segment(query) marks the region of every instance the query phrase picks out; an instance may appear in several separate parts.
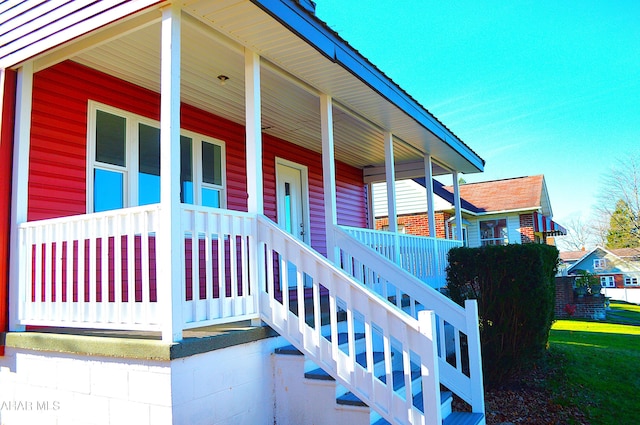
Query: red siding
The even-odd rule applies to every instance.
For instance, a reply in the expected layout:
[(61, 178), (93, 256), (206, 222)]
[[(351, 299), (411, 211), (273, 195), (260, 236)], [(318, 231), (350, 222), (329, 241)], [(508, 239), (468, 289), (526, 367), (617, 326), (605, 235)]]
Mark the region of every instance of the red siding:
[[(86, 213), (86, 149), (87, 103), (89, 99), (157, 120), (159, 119), (159, 94), (139, 87), (80, 65), (68, 61), (36, 73), (34, 80), (28, 219), (32, 220)], [(276, 219), (275, 186), (275, 155), (309, 166), (309, 180), (311, 227), (311, 245), (321, 252), (326, 252), (321, 155), (265, 134), (263, 159), (264, 173), (265, 212), (271, 219)], [(244, 127), (188, 105), (182, 105), (181, 115), (182, 127), (224, 141), (226, 150), (227, 192), (227, 208), (234, 210), (247, 211)], [(338, 162), (337, 171), (338, 220), (340, 224), (366, 227), (366, 199), (361, 170)]]
[[(5, 70), (5, 76), (4, 93), (2, 99), (2, 117), (0, 127), (0, 332), (8, 331), (8, 309), (9, 305), (8, 294), (9, 252), (11, 202), (12, 148), (14, 120), (16, 73), (10, 70)], [(0, 356), (4, 355), (4, 347), (0, 344)]]

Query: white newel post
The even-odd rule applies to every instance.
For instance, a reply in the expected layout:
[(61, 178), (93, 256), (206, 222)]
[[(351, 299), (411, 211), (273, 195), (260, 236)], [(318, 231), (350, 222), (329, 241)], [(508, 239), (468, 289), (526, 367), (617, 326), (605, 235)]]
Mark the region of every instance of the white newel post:
[(479, 314), (477, 300), (465, 300), (465, 306), (469, 363), (469, 368), (471, 384), (472, 412), (484, 413), (485, 408), (481, 348), (479, 329)]
[(437, 237), (436, 234), (435, 216), (434, 205), (433, 177), (433, 172), (432, 159), (431, 155), (425, 155), (424, 160), (425, 176), (425, 180), (427, 203), (427, 207), (429, 230), (429, 236), (433, 238)]
[(423, 385), (423, 407), (426, 424), (438, 425), (442, 423), (441, 401), (440, 388), (440, 378), (436, 338), (437, 332), (435, 311), (429, 310), (418, 311), (419, 332), (425, 337), (425, 349), (423, 353), (428, 357), (422, 360), (423, 363), (421, 373)]
[[(12, 180), (12, 198), (10, 248), (11, 255), (14, 260), (10, 261), (9, 282), (9, 330), (14, 331), (24, 330), (24, 326), (19, 325), (20, 310), (24, 307), (23, 303), (26, 284), (25, 267), (25, 252), (22, 248), (21, 239), (18, 228), (20, 224), (27, 221), (28, 201), (28, 190), (30, 139), (33, 79), (33, 62), (27, 62), (18, 71), (17, 79), (16, 110), (14, 136)], [(20, 261), (15, 261), (16, 257)]]
[(398, 263), (399, 259), (399, 243), (397, 233), (398, 229), (397, 224), (396, 194), (395, 187), (395, 170), (393, 146), (393, 135), (389, 132), (385, 132), (384, 135), (385, 159), (385, 168), (387, 191), (388, 221), (389, 231), (394, 233), (394, 256), (393, 261)]
[(321, 114), (322, 151), (323, 171), (323, 183), (325, 212), (327, 255), (328, 259), (336, 264), (339, 264), (339, 252), (335, 242), (335, 233), (334, 229), (337, 225), (337, 206), (336, 183), (334, 142), (333, 133), (333, 121), (332, 98), (325, 94), (320, 94)]
[[(249, 49), (245, 49), (245, 124), (246, 138), (245, 142), (246, 158), (247, 200), (248, 212), (261, 216), (264, 212), (263, 173), (262, 158), (263, 154), (261, 118), (261, 84), (260, 61), (259, 55)], [(254, 220), (254, 226), (250, 240), (249, 253), (250, 251), (249, 266), (250, 280), (254, 289), (265, 283), (259, 280), (259, 276), (265, 276), (257, 269), (264, 263), (260, 260), (257, 233), (257, 220)], [(260, 308), (260, 302), (259, 295), (261, 291), (257, 290), (255, 296), (257, 312)], [(252, 323), (255, 327), (263, 324), (260, 319), (254, 319)]]
[(455, 235), (455, 239), (461, 241), (463, 240), (462, 223), (461, 210), (460, 187), (459, 189), (458, 172), (453, 170), (453, 177), (454, 199), (455, 219), (456, 231)]
[(161, 206), (157, 238), (158, 306), (162, 323), (162, 340), (166, 342), (176, 342), (182, 340), (182, 321), (183, 289), (181, 264), (184, 253), (184, 237), (181, 232), (180, 209), (180, 76), (181, 11), (180, 5), (176, 2), (162, 9), (161, 50), (161, 112), (160, 116), (161, 174)]

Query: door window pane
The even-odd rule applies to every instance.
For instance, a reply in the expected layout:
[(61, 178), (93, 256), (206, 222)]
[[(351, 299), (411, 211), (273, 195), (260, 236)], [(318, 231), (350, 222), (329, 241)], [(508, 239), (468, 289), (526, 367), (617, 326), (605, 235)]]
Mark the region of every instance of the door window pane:
[(292, 222), (293, 220), (292, 215), (291, 196), (290, 183), (286, 181), (285, 185), (284, 209), (285, 209), (284, 214), (284, 223), (286, 231), (293, 234)]
[(206, 183), (218, 185), (222, 185), (222, 174), (221, 151), (221, 146), (215, 145), (211, 143), (202, 142), (202, 160), (203, 182)]
[(139, 124), (139, 162), (138, 191), (139, 205), (145, 205), (160, 202), (160, 129), (143, 124)]
[(96, 168), (94, 171), (94, 212), (98, 212), (123, 208), (124, 193), (123, 190), (124, 176), (122, 172), (107, 170)]
[(124, 167), (126, 166), (125, 154), (126, 150), (126, 119), (103, 111), (97, 111), (96, 118), (96, 161)]
[(180, 177), (181, 199), (181, 203), (194, 204), (192, 162), (192, 139), (185, 136), (181, 136), (180, 143), (180, 152), (181, 158)]

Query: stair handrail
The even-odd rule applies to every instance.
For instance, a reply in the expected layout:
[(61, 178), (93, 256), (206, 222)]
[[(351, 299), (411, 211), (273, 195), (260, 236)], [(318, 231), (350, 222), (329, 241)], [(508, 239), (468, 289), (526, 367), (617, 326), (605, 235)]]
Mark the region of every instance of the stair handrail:
[[(408, 310), (411, 317), (416, 317), (421, 307), (435, 312), (438, 332), (438, 354), (440, 366), (440, 382), (471, 405), (473, 412), (484, 413), (484, 395), (477, 301), (473, 300), (466, 300), (464, 308), (417, 278), (393, 262), (361, 242), (339, 227), (334, 225), (334, 240), (341, 253), (341, 268), (366, 287), (382, 296), (386, 300), (390, 300), (400, 309)], [(455, 366), (447, 360), (446, 329), (445, 322), (460, 332), (454, 332)], [(464, 372), (461, 340), (460, 331), (467, 336), (468, 377)], [(389, 285), (393, 289), (390, 294)]]
[[(361, 285), (318, 253), (280, 228), (267, 218), (259, 215), (257, 222), (257, 251), (259, 259), (260, 318), (345, 387), (391, 423), (419, 423), (438, 425), (442, 423), (441, 403), (436, 345), (435, 317), (433, 311), (424, 311), (415, 319), (401, 312)], [(279, 282), (288, 282), (289, 261), (295, 265), (297, 295), (304, 291), (305, 282), (312, 281), (313, 327), (308, 322), (304, 297), (298, 297), (295, 306), (290, 305), (290, 287)], [(320, 314), (323, 292), (328, 299), (330, 330), (330, 338), (321, 335), (322, 321)], [(355, 354), (356, 328), (360, 323), (364, 329), (366, 357), (357, 359)], [(340, 347), (338, 329), (339, 310), (343, 310), (347, 325), (347, 353)], [(394, 389), (392, 363), (399, 363), (403, 373), (403, 394)], [(374, 369), (374, 351), (381, 342), (385, 368), (381, 371)], [(422, 412), (415, 404), (416, 385), (421, 385), (422, 397)], [(419, 362), (420, 380), (413, 380), (411, 362)]]

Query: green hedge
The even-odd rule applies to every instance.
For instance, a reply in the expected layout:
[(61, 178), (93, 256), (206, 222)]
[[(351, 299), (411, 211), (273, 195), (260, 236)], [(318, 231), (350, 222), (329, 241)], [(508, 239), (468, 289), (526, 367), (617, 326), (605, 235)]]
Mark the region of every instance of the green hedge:
[(447, 269), (447, 282), (450, 295), (453, 300), (462, 305), (465, 299), (478, 299), (484, 379), (487, 387), (498, 387), (511, 373), (524, 367), (528, 367), (543, 354), (547, 346), (550, 329), (554, 315), (555, 293), (555, 276), (558, 260), (558, 250), (552, 246), (531, 243), (475, 248), (454, 248), (449, 253), (449, 265)]

